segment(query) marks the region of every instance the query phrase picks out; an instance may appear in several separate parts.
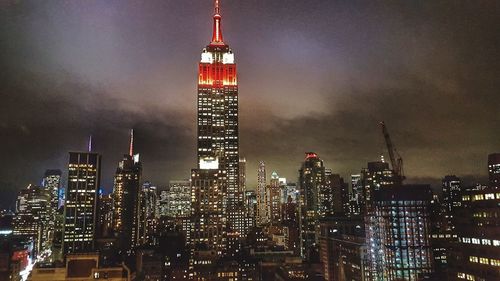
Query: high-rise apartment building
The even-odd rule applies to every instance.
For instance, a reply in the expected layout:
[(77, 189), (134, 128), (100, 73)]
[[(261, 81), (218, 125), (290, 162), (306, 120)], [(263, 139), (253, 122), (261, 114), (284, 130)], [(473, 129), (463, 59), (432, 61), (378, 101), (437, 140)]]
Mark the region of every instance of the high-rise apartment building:
[(66, 189), (66, 197), (64, 215), (63, 254), (93, 251), (96, 232), (97, 210), (97, 205), (100, 182), (101, 170), (101, 154), (90, 152), (69, 152), (68, 177), (68, 183)]
[(299, 179), (300, 197), (299, 204), (300, 236), (301, 254), (303, 258), (308, 259), (310, 258), (311, 251), (317, 250), (317, 246), (319, 229), (318, 219), (324, 214), (324, 206), (322, 203), (326, 195), (325, 191), (327, 190), (326, 181), (326, 170), (322, 161), (316, 153), (311, 152), (307, 152), (305, 159), (299, 171)]

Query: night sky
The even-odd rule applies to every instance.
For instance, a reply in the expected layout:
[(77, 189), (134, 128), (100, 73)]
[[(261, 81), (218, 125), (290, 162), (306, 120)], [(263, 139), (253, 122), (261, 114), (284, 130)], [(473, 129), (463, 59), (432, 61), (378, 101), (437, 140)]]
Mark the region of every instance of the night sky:
[[(273, 170), (294, 181), (305, 151), (316, 151), (328, 167), (347, 178), (386, 151), (378, 123), (385, 119), (394, 143), (405, 161), (405, 171), (410, 180), (431, 183), (449, 173), (473, 180), (485, 180), (487, 153), (500, 152), (500, 1), (435, 1), (227, 0), (222, 2), (224, 40), (235, 50), (239, 74), (241, 155), (247, 158), (249, 188), (254, 187), (258, 160), (266, 161), (269, 173)], [(113, 174), (117, 163), (128, 149), (128, 129), (136, 129), (136, 151), (140, 152), (144, 168), (144, 177), (163, 187), (172, 179), (188, 178), (192, 167), (196, 167), (195, 140), (197, 66), (202, 48), (208, 44), (211, 37), (212, 0), (127, 0), (23, 1), (5, 0), (0, 2), (0, 186), (1, 192), (0, 207), (11, 207), (17, 191), (32, 182), (38, 183), (46, 169), (66, 169), (69, 150), (85, 150), (88, 135), (93, 134), (95, 150), (103, 154), (103, 187), (111, 191)]]

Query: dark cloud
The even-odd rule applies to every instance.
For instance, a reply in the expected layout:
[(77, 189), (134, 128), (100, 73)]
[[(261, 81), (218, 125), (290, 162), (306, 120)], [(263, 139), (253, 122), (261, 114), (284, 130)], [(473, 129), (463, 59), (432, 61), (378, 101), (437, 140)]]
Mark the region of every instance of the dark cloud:
[[(347, 177), (378, 157), (386, 149), (377, 122), (385, 120), (395, 143), (405, 161), (406, 172), (410, 181), (427, 181), (439, 185), (439, 178), (446, 174), (466, 175), (468, 184), (483, 179), (486, 172), (486, 154), (500, 150), (500, 117), (498, 113), (500, 65), (499, 45), (500, 5), (494, 1), (279, 1), (252, 0), (223, 2), (223, 24), (225, 39), (234, 49), (238, 61), (240, 93), (241, 154), (248, 159), (248, 177), (251, 188), (255, 182), (257, 161), (266, 160), (269, 168), (294, 181), (305, 151), (316, 151), (333, 170)], [(109, 191), (116, 163), (127, 150), (128, 129), (135, 128), (137, 133), (137, 151), (141, 152), (145, 177), (161, 185), (172, 179), (189, 177), (189, 169), (195, 166), (195, 120), (196, 74), (200, 51), (210, 38), (211, 1), (188, 0), (154, 1), (5, 1), (0, 4), (0, 48), (0, 154), (4, 160), (0, 172), (0, 188), (7, 194), (2, 203), (12, 203), (13, 191), (31, 182), (38, 182), (46, 168), (65, 168), (68, 150), (85, 150), (88, 134), (94, 135), (95, 149), (104, 155), (103, 184)]]

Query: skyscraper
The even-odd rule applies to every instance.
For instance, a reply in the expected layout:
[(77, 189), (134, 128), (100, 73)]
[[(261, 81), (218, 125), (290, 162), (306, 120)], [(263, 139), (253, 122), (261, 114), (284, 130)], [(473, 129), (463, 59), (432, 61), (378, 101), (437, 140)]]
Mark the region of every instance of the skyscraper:
[(267, 207), (270, 219), (270, 222), (274, 225), (281, 223), (281, 198), (282, 194), (281, 191), (281, 186), (279, 181), (279, 177), (276, 171), (273, 171), (271, 175), (270, 186), (269, 184), (267, 198), (268, 196), (268, 202)]
[(143, 245), (154, 245), (156, 242), (154, 235), (155, 235), (157, 226), (158, 211), (157, 204), (158, 200), (157, 195), (157, 188), (151, 182), (147, 181), (142, 184), (139, 196), (139, 219), (138, 244)]
[(133, 153), (133, 131), (131, 131), (130, 140), (130, 145), (129, 154), (125, 154), (120, 162), (116, 171), (114, 180), (113, 199), (114, 204), (113, 209), (113, 213), (114, 231), (118, 238), (118, 244), (121, 251), (129, 251), (139, 244), (140, 208), (140, 181), (142, 173), (142, 166), (139, 160), (139, 155)]
[(321, 196), (320, 192), (326, 188), (326, 171), (323, 162), (315, 152), (307, 152), (306, 157), (299, 172), (300, 201), (299, 206), (300, 213), (299, 217), (300, 221), (300, 236), (301, 254), (304, 259), (309, 259), (311, 251), (317, 246), (317, 235), (319, 232), (318, 218), (319, 219), (323, 210), (321, 203)]
[(42, 186), (47, 190), (50, 197), (50, 207), (46, 210), (48, 211), (48, 215), (50, 219), (47, 226), (47, 235), (46, 239), (51, 243), (54, 238), (56, 217), (59, 205), (59, 195), (61, 184), (61, 177), (62, 173), (61, 170), (46, 170), (44, 177), (42, 181)]
[(13, 235), (32, 238), (35, 244), (35, 249), (38, 254), (47, 249), (50, 249), (51, 242), (48, 235), (49, 229), (49, 223), (53, 220), (50, 216), (51, 202), (50, 192), (46, 189), (39, 186), (29, 185), (24, 189), (22, 189), (19, 193), (16, 204), (16, 214), (13, 220)]
[(267, 195), (266, 188), (267, 190), (266, 177), (266, 170), (264, 160), (259, 162), (258, 172), (256, 196), (257, 198), (257, 206), (256, 221), (257, 225), (261, 225), (269, 223), (269, 217), (267, 205)]
[(87, 252), (93, 250), (96, 231), (97, 207), (101, 170), (101, 154), (90, 152), (69, 152), (68, 176), (68, 180), (64, 213), (64, 226), (63, 249), (64, 254), (79, 252)]
[[(226, 215), (230, 229), (242, 232), (243, 226), (239, 223), (243, 221), (244, 209), (239, 207), (243, 198), (239, 185), (239, 141), (238, 118), (238, 95), (237, 74), (233, 51), (223, 40), (219, 2), (216, 0), (213, 18), (213, 33), (211, 42), (203, 49), (199, 65), (198, 86), (198, 162), (198, 169), (218, 169), (222, 171), (216, 175), (224, 181)], [(204, 164), (210, 163), (209, 168)]]
[(236, 65), (233, 52), (223, 40), (219, 2), (216, 0), (213, 18), (213, 33), (211, 42), (203, 49), (199, 65), (198, 82), (197, 113), (197, 152), (198, 168), (192, 170), (191, 176), (192, 188), (192, 215), (193, 227), (191, 231), (192, 245), (198, 250), (214, 250), (220, 255), (225, 248), (228, 230), (232, 237), (243, 234), (245, 229), (243, 195), (240, 188), (239, 157), (238, 102), (238, 91)]

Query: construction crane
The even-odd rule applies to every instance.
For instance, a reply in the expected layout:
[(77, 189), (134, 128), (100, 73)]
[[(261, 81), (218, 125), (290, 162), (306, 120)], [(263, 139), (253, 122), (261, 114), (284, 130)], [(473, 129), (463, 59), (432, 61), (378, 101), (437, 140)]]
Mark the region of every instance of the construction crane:
[(386, 144), (389, 155), (390, 160), (392, 167), (393, 170), (399, 180), (399, 182), (401, 182), (405, 179), (403, 167), (403, 160), (402, 158), (394, 147), (387, 129), (385, 122), (381, 121), (380, 124), (382, 131)]

